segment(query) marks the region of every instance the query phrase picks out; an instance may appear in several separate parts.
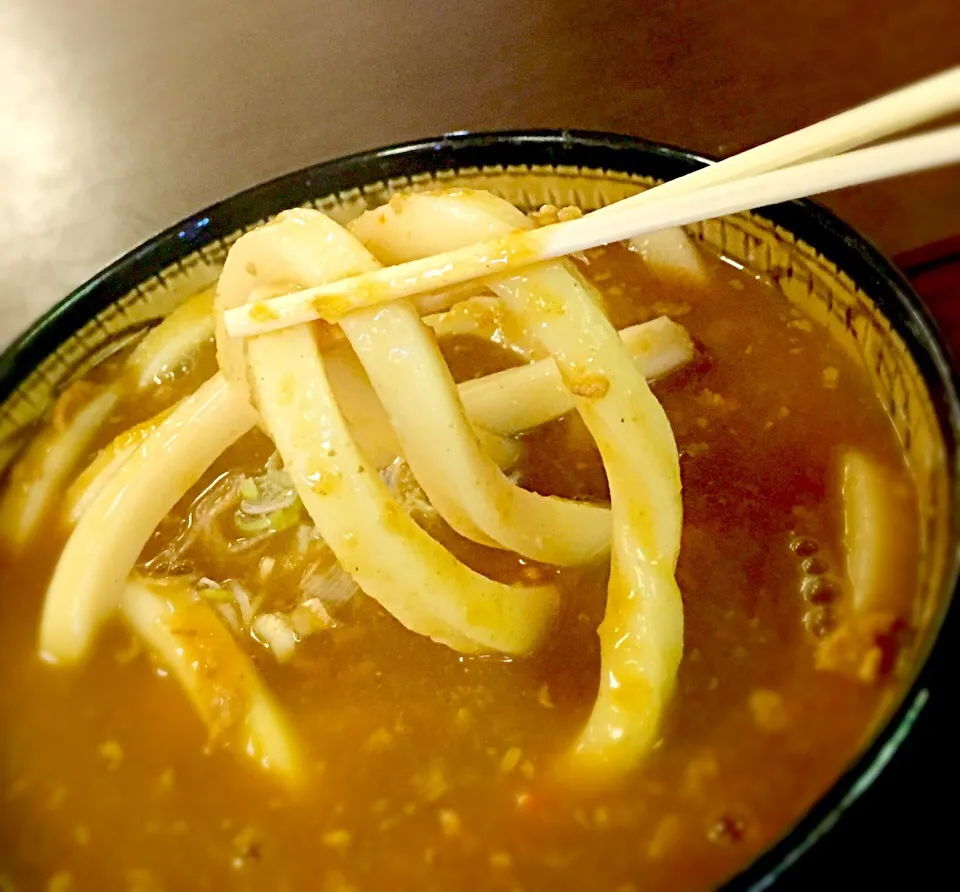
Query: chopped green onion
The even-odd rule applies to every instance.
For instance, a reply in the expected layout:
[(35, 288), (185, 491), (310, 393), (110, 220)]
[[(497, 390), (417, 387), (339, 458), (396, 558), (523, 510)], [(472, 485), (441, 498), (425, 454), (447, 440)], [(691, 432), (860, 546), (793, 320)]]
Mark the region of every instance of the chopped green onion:
[(269, 515), (272, 529), (278, 532), (282, 530), (287, 529), (298, 523), (301, 518), (302, 512), (302, 504), (298, 497), (289, 505)]
[(229, 591), (219, 587), (214, 588), (203, 588), (199, 590), (200, 596), (207, 600), (215, 602), (231, 602), (235, 600), (233, 594)]
[(302, 504), (298, 497), (292, 503), (269, 514), (261, 515), (249, 515), (239, 509), (235, 514), (235, 524), (238, 530), (247, 534), (255, 534), (269, 531), (280, 532), (298, 523), (302, 515)]
[(246, 534), (255, 534), (265, 532), (271, 529), (271, 515), (250, 515), (238, 510), (235, 514), (235, 524), (238, 530)]

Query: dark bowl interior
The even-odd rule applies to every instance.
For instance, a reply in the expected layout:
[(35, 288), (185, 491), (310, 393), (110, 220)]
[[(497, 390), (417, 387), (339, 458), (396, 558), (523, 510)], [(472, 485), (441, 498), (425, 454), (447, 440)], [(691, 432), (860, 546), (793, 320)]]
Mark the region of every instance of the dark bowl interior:
[[(518, 204), (577, 203), (590, 208), (694, 170), (710, 161), (680, 149), (622, 136), (572, 131), (461, 133), (366, 152), (312, 166), (255, 187), (189, 217), (123, 257), (57, 305), (0, 356), (0, 446), (27, 429), (62, 383), (137, 327), (168, 311), (176, 303), (177, 280), (212, 279), (229, 245), (242, 232), (287, 207), (310, 204), (346, 218), (402, 189), (463, 181), (499, 192)], [(957, 578), (957, 432), (960, 428), (960, 404), (948, 354), (924, 306), (898, 271), (867, 241), (817, 204), (801, 200), (691, 228), (699, 238), (772, 274), (789, 298), (814, 305), (840, 337), (850, 336), (869, 367), (908, 453), (925, 450), (928, 511), (933, 554), (923, 572), (930, 575), (916, 679), (854, 764), (791, 832), (729, 884), (729, 889), (767, 889), (831, 828), (886, 766), (932, 696), (946, 696), (948, 640), (957, 623), (957, 608), (948, 611)], [(857, 327), (865, 318), (869, 332)]]

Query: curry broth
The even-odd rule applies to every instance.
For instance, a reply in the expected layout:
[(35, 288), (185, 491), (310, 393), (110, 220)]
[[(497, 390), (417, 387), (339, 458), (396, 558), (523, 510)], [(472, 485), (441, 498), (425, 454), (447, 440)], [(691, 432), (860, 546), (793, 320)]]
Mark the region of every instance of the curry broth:
[[(771, 287), (709, 257), (709, 285), (655, 278), (624, 248), (589, 251), (583, 270), (601, 289), (618, 328), (665, 313), (688, 328), (701, 348), (693, 365), (656, 384), (681, 450), (685, 521), (678, 577), (684, 600), (686, 650), (660, 743), (639, 770), (603, 796), (564, 789), (553, 767), (588, 716), (597, 687), (599, 651), (595, 629), (603, 613), (606, 567), (557, 572), (464, 542), (440, 525), (432, 530), (463, 559), (501, 579), (556, 575), (563, 595), (562, 616), (544, 649), (527, 659), (467, 658), (405, 630), (369, 599), (356, 596), (337, 613), (335, 627), (302, 642), (294, 659), (282, 665), (252, 639), (247, 647), (289, 717), (304, 750), (307, 774), (299, 789), (288, 791), (239, 754), (206, 746), (206, 731), (176, 684), (115, 624), (97, 642), (92, 658), (76, 670), (47, 667), (35, 655), (42, 596), (64, 538), (53, 517), (19, 558), (0, 553), (3, 588), (0, 629), (0, 866), (21, 890), (196, 890), (534, 889), (685, 890), (714, 886), (782, 835), (845, 767), (894, 693), (894, 682), (869, 686), (814, 668), (814, 648), (832, 624), (830, 610), (806, 602), (799, 585), (812, 557), (844, 598), (837, 457), (843, 447), (859, 447), (907, 484), (909, 480), (892, 428), (861, 369)], [(526, 434), (522, 483), (538, 492), (605, 498), (603, 467), (578, 418), (566, 418)], [(158, 554), (201, 489), (230, 467), (260, 467), (271, 449), (263, 436), (252, 433), (217, 464), (157, 532), (144, 557)], [(508, 356), (459, 337), (442, 345), (460, 380), (510, 364)], [(97, 444), (160, 407), (127, 405)], [(184, 380), (194, 386), (213, 366), (212, 348)], [(249, 574), (250, 558), (216, 568), (221, 576)], [(270, 554), (290, 545), (278, 533)]]

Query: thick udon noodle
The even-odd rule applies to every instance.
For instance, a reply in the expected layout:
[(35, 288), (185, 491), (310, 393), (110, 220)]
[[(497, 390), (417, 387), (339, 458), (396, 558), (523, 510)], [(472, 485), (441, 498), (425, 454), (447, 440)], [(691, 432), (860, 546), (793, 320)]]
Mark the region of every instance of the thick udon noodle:
[[(23, 541), (122, 394), (136, 393), (211, 336), (215, 325), (219, 371), (168, 411), (118, 436), (77, 479), (67, 495), (64, 517), (74, 527), (48, 589), (41, 622), (40, 652), (54, 664), (81, 660), (104, 622), (117, 611), (170, 669), (214, 735), (227, 729), (253, 759), (291, 781), (299, 775), (297, 745), (268, 689), (210, 604), (200, 597), (195, 577), (150, 578), (133, 570), (154, 529), (221, 454), (257, 424), (274, 440), (285, 474), (343, 573), (410, 630), (465, 653), (530, 653), (549, 635), (559, 594), (548, 578), (536, 584), (500, 583), (473, 571), (419, 525), (384, 469), (399, 455), (429, 504), (461, 537), (547, 565), (576, 566), (610, 560), (607, 609), (601, 628), (601, 683), (593, 712), (560, 768), (563, 778), (609, 783), (636, 766), (656, 740), (663, 710), (670, 697), (683, 648), (683, 610), (675, 577), (682, 518), (678, 451), (667, 417), (646, 381), (689, 362), (694, 350), (684, 329), (664, 317), (617, 333), (603, 312), (600, 297), (568, 260), (488, 283), (490, 294), (440, 298), (423, 318), (424, 306), (405, 301), (350, 312), (334, 327), (301, 326), (240, 341), (229, 339), (220, 321), (225, 310), (296, 287), (310, 287), (535, 224), (513, 206), (484, 192), (450, 191), (401, 196), (343, 228), (316, 210), (291, 210), (240, 238), (230, 251), (215, 294), (196, 297), (158, 326), (131, 355), (121, 378), (88, 401), (71, 423), (40, 445), (42, 485), (12, 486), (0, 512), (8, 539)], [(517, 485), (508, 473), (520, 447), (508, 437), (574, 410), (580, 413), (602, 456), (611, 495), (610, 506), (538, 495)], [(511, 349), (525, 364), (457, 386), (440, 353), (434, 333), (474, 334)], [(209, 660), (226, 669), (212, 683), (199, 669)], [(171, 631), (186, 625), (195, 631), (188, 645)], [(671, 236), (690, 257), (682, 233)]]

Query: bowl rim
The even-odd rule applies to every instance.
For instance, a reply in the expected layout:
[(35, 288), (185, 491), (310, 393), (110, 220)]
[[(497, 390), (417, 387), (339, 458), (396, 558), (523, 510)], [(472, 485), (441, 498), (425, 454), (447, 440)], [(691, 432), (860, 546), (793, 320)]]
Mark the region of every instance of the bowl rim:
[[(283, 208), (395, 178), (470, 168), (529, 166), (587, 168), (668, 180), (717, 160), (661, 142), (602, 131), (535, 129), (495, 131), (461, 131), (359, 151), (304, 167), (247, 188), (194, 213), (127, 252), (46, 311), (0, 353), (0, 405), (5, 401), (35, 368), (86, 322), (148, 278), (205, 246)], [(754, 212), (787, 230), (829, 258), (868, 294), (902, 339), (928, 387), (946, 449), (946, 468), (950, 479), (951, 531), (954, 547), (945, 578), (945, 596), (915, 677), (900, 703), (841, 776), (782, 837), (724, 885), (723, 889), (756, 892), (769, 888), (839, 821), (889, 764), (923, 712), (936, 688), (941, 697), (950, 672), (947, 642), (960, 628), (960, 598), (956, 597), (960, 560), (957, 538), (960, 527), (960, 383), (950, 351), (932, 315), (900, 271), (871, 242), (818, 203), (806, 199), (758, 209)]]

